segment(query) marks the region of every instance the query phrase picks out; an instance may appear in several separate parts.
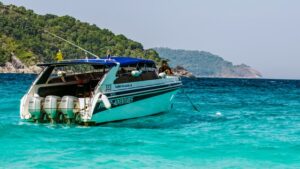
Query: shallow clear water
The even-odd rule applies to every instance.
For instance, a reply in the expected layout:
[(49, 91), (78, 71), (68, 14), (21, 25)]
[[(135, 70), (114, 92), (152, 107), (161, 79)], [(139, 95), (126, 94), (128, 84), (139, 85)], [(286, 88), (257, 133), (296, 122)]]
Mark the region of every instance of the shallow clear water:
[[(200, 108), (200, 112), (194, 111), (183, 93), (179, 92), (175, 99), (173, 109), (168, 113), (94, 127), (84, 127), (76, 126), (22, 123), (19, 119), (19, 101), (36, 76), (30, 75), (0, 75), (0, 91), (1, 95), (0, 102), (0, 168), (63, 168), (67, 167), (78, 168), (86, 167), (97, 168), (210, 168), (300, 168), (300, 81), (262, 80), (228, 79), (197, 79), (191, 80), (183, 79), (185, 91)], [(223, 114), (218, 117), (217, 112)]]

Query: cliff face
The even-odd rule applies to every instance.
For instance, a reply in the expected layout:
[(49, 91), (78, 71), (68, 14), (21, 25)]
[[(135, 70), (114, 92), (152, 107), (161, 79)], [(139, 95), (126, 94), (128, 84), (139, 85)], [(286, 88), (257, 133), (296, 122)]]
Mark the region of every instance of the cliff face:
[(258, 78), (262, 77), (261, 73), (251, 67), (244, 64), (238, 65), (234, 65), (230, 62), (225, 60), (221, 57), (212, 54), (208, 52), (200, 51), (179, 50), (175, 50), (167, 48), (154, 48), (159, 54), (163, 58), (168, 59), (171, 66), (174, 67), (179, 66), (183, 67), (192, 73), (195, 77), (214, 77), (237, 78)]

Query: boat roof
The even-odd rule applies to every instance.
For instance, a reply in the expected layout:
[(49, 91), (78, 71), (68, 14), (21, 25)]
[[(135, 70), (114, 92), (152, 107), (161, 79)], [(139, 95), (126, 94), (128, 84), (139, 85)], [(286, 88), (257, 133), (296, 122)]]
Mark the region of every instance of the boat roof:
[(145, 59), (128, 57), (112, 57), (109, 59), (105, 58), (97, 59), (79, 59), (67, 60), (57, 61), (59, 62), (46, 63), (38, 64), (38, 66), (63, 66), (70, 65), (83, 64), (100, 65), (113, 66), (117, 64), (118, 62), (120, 65), (121, 66), (126, 66), (139, 64), (143, 64), (152, 65), (156, 63), (154, 61)]

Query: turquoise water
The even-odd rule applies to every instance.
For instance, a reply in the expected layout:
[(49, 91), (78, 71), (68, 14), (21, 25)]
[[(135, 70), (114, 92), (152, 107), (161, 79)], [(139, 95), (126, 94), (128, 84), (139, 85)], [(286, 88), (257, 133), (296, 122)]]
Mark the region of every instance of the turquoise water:
[[(76, 126), (22, 123), (19, 119), (19, 100), (33, 81), (34, 76), (28, 75), (0, 75), (0, 90), (1, 94), (0, 103), (0, 168), (84, 168), (210, 168), (300, 168), (300, 81), (264, 80), (218, 79), (196, 79), (192, 80), (184, 79), (185, 91), (200, 108), (200, 112), (194, 111), (181, 91), (176, 97), (173, 108), (170, 112), (159, 115), (103, 125), (96, 127), (84, 127)], [(222, 116), (215, 115), (219, 112)]]

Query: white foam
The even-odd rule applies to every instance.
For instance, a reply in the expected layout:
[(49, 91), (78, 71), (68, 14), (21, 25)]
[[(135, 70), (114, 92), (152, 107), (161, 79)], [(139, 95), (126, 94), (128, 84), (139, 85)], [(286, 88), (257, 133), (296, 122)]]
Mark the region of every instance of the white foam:
[(221, 112), (216, 112), (215, 116), (216, 115), (218, 117), (219, 117), (223, 116)]

